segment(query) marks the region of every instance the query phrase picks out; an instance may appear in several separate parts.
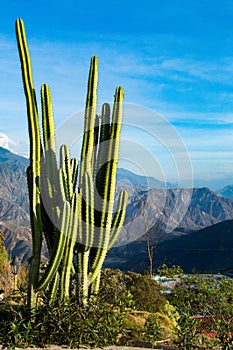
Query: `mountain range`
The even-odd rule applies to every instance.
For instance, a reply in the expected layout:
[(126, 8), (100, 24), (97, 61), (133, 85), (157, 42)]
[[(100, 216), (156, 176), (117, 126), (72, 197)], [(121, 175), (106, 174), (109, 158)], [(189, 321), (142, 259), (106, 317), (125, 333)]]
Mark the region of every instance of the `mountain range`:
[[(153, 271), (165, 264), (169, 266), (177, 265), (181, 266), (186, 273), (198, 272), (207, 273), (214, 273), (218, 272), (225, 273), (233, 273), (233, 220), (228, 220), (205, 228), (184, 236), (181, 236), (175, 239), (164, 241), (154, 245), (153, 254)], [(119, 268), (124, 271), (131, 271), (140, 272), (148, 268), (148, 255), (146, 249), (146, 243), (142, 241), (136, 241), (124, 247), (114, 248), (108, 254), (105, 265), (112, 268)]]
[[(107, 257), (106, 266), (111, 266), (138, 271), (148, 266), (147, 257), (147, 249), (145, 237), (145, 231), (149, 233), (151, 241), (154, 247), (160, 247), (156, 254), (155, 267), (164, 260), (173, 263), (180, 240), (185, 239), (188, 244), (192, 245), (191, 237), (202, 237), (206, 245), (212, 234), (206, 235), (202, 230), (206, 228), (215, 230), (215, 225), (224, 222), (231, 226), (233, 218), (233, 186), (228, 186), (217, 193), (206, 187), (202, 188), (186, 189), (176, 188), (175, 184), (162, 182), (153, 178), (145, 178), (124, 169), (118, 169), (117, 179), (118, 183), (117, 194), (121, 188), (126, 188), (129, 194), (129, 200), (124, 227), (115, 248), (110, 251)], [(29, 208), (26, 174), (26, 170), (29, 160), (12, 153), (0, 146), (0, 225), (5, 237), (5, 244), (9, 255), (19, 255), (25, 262), (31, 254), (31, 242)], [(174, 247), (174, 257), (171, 253), (169, 243)], [(192, 262), (193, 267), (198, 269), (199, 265)], [(206, 270), (204, 264), (201, 269)], [(223, 233), (219, 234), (226, 238)], [(193, 254), (194, 258), (199, 255)], [(189, 257), (187, 263), (191, 261)]]
[(223, 188), (217, 191), (218, 194), (226, 198), (231, 198), (232, 200), (233, 196), (233, 185), (228, 185)]

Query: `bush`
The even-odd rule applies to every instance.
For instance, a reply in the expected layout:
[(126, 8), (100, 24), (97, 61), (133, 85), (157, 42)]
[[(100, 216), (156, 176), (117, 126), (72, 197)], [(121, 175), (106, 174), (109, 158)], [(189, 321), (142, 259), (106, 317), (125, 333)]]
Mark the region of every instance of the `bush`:
[(152, 280), (150, 276), (137, 274), (130, 271), (126, 276), (126, 284), (128, 289), (132, 295), (135, 303), (136, 310), (147, 311), (153, 313), (159, 312), (163, 312), (164, 309), (167, 302), (165, 297), (161, 294), (161, 288), (159, 284), (153, 280)]
[(161, 294), (161, 288), (158, 283), (151, 279), (149, 275), (143, 275), (131, 272), (126, 274), (119, 270), (104, 269), (106, 270), (103, 270), (101, 283), (100, 294), (105, 300), (118, 306), (123, 299), (125, 304), (128, 304), (128, 307), (134, 308), (140, 311), (145, 311), (153, 313), (158, 312), (163, 312), (164, 309), (167, 302), (166, 298)]
[(48, 305), (41, 306), (34, 310), (33, 317), (29, 320), (26, 308), (23, 306), (12, 306), (0, 305), (0, 343), (13, 346), (30, 346), (32, 345), (42, 347), (51, 344), (74, 346), (79, 346), (81, 343), (89, 346), (102, 346), (117, 343), (123, 331), (123, 319), (121, 310), (114, 310), (106, 304), (96, 301), (93, 305), (88, 308), (83, 308), (79, 306), (74, 302), (68, 302), (49, 307)]
[[(25, 304), (25, 294), (21, 292), (15, 293), (7, 298), (4, 303), (0, 304), (0, 342), (7, 345), (24, 347), (33, 346), (45, 347), (49, 344), (76, 346), (83, 345), (101, 347), (114, 344), (125, 345), (153, 345), (162, 334), (168, 334), (172, 327), (175, 316), (174, 309), (160, 293), (160, 289), (156, 282), (151, 280), (149, 276), (144, 276), (133, 273), (125, 274), (118, 270), (105, 269), (103, 273), (99, 297), (93, 297), (92, 302), (88, 307), (80, 307), (75, 299), (56, 305), (49, 305), (44, 294), (38, 295), (40, 303), (30, 319)], [(143, 308), (150, 310), (144, 312)], [(161, 311), (156, 313), (151, 310)]]
[(161, 339), (162, 334), (161, 329), (161, 325), (159, 321), (158, 316), (155, 314), (151, 314), (149, 318), (147, 320), (145, 324), (145, 332), (144, 336), (146, 340), (148, 340), (151, 345), (154, 346), (159, 339)]
[[(218, 343), (222, 349), (232, 349), (232, 341), (231, 337), (233, 333), (233, 280), (219, 277), (217, 279), (210, 276), (203, 275), (191, 275), (182, 278), (180, 284), (175, 287), (173, 292), (169, 299), (172, 304), (178, 309), (181, 316), (179, 320), (177, 330), (178, 338), (178, 342), (181, 348), (189, 349), (193, 349), (200, 341), (210, 348), (210, 341), (212, 346)], [(207, 339), (211, 337), (214, 339)]]

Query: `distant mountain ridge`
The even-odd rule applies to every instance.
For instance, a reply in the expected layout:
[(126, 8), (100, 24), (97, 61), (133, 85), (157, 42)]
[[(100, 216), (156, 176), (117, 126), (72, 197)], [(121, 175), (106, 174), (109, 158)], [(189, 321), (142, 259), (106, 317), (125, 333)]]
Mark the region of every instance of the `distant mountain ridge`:
[[(233, 219), (233, 200), (219, 196), (213, 191), (207, 188), (198, 188), (194, 189), (152, 189), (148, 191), (137, 191), (131, 198), (127, 208), (125, 223), (135, 222), (135, 227), (130, 227), (131, 230), (137, 230), (138, 221), (134, 219), (140, 216), (142, 211), (144, 211), (144, 217), (148, 218), (147, 226), (149, 226), (151, 236), (155, 236), (159, 234), (160, 240), (169, 239), (174, 236), (195, 231), (205, 227), (210, 226), (219, 222)], [(171, 233), (166, 233), (169, 231), (168, 223), (173, 229)]]
[[(153, 256), (153, 268), (155, 270), (165, 263), (169, 266), (178, 265), (182, 267), (186, 273), (190, 273), (196, 271), (207, 273), (225, 272), (233, 273), (233, 220), (228, 220), (205, 228), (185, 236), (182, 236), (172, 240), (162, 242), (155, 246)], [(119, 268), (125, 271), (131, 270), (136, 272), (140, 272), (145, 269), (148, 269), (148, 257), (145, 242), (139, 241), (127, 246), (125, 250), (122, 248), (114, 248), (112, 252), (110, 251), (105, 264), (106, 267)]]
[(176, 188), (177, 184), (169, 182), (165, 182), (158, 180), (155, 178), (151, 176), (144, 176), (136, 174), (128, 170), (122, 168), (118, 168), (117, 173), (117, 183), (123, 182), (124, 184), (124, 181), (126, 185), (148, 190), (148, 189), (155, 188)]
[(218, 194), (226, 198), (228, 198), (233, 199), (233, 184), (229, 185), (228, 185), (221, 189), (217, 191), (217, 195)]
[[(127, 170), (119, 169), (117, 176), (118, 182), (118, 192), (122, 187), (127, 189), (129, 193), (129, 203), (127, 209), (127, 213), (125, 222), (129, 226), (131, 231), (138, 230), (137, 219), (144, 209), (145, 216), (149, 221), (151, 238), (157, 243), (181, 236), (189, 234), (206, 227), (227, 220), (233, 220), (233, 199), (224, 197), (207, 188), (183, 189), (174, 188), (172, 184), (166, 184), (153, 178), (148, 181), (143, 177), (132, 173)], [(5, 242), (8, 252), (12, 255), (18, 254), (26, 260), (31, 254), (31, 242), (29, 208), (26, 174), (26, 170), (29, 162), (27, 159), (14, 154), (1, 147), (0, 148), (0, 226), (5, 236)], [(120, 267), (122, 264), (122, 259), (131, 258), (134, 262), (134, 256), (139, 255), (146, 250), (145, 241), (145, 236), (140, 235), (135, 243), (135, 248), (133, 251), (126, 246), (118, 248), (121, 254), (117, 255), (115, 248), (108, 254), (108, 260), (115, 258), (115, 262), (119, 262)], [(168, 221), (174, 229), (169, 233), (167, 229)], [(184, 216), (183, 209), (188, 210)], [(157, 188), (149, 187), (157, 184)]]

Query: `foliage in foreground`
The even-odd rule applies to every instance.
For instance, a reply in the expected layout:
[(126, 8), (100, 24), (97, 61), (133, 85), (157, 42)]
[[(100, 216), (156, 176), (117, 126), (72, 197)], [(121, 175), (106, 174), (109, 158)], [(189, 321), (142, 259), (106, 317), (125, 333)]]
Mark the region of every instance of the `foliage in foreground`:
[(90, 308), (82, 308), (73, 302), (65, 302), (56, 306), (42, 306), (36, 309), (34, 313), (34, 317), (29, 321), (27, 311), (23, 306), (11, 306), (7, 309), (1, 308), (0, 330), (1, 328), (0, 339), (1, 342), (12, 346), (25, 346), (34, 345), (42, 347), (51, 344), (63, 344), (71, 346), (78, 346), (81, 344), (85, 344), (99, 346), (117, 342), (117, 336), (122, 332), (122, 310), (117, 310), (112, 313), (112, 308), (108, 307), (104, 304), (99, 303)]
[(173, 308), (171, 308), (166, 300), (162, 295), (156, 303), (156, 296), (152, 301), (152, 305), (154, 302), (154, 310), (160, 310), (157, 312), (148, 312), (151, 307), (149, 301), (143, 312), (134, 296), (137, 294), (139, 299), (145, 297), (144, 291), (142, 285), (146, 280), (152, 289), (151, 296), (155, 290), (158, 297), (160, 292), (157, 284), (148, 277), (134, 274), (124, 274), (118, 270), (114, 271), (108, 269), (103, 271), (103, 276), (100, 295), (94, 299), (90, 306), (86, 307), (80, 307), (75, 299), (57, 304), (49, 305), (49, 303), (45, 303), (45, 295), (40, 295), (44, 298), (39, 300), (41, 304), (34, 311), (34, 316), (29, 320), (25, 304), (19, 305), (23, 299), (19, 296), (18, 303), (0, 304), (0, 342), (12, 346), (44, 346), (51, 344), (74, 346), (76, 347), (82, 344), (95, 347), (115, 344), (124, 345), (139, 345), (150, 346), (155, 345), (157, 341), (166, 337), (169, 332), (171, 333), (177, 323), (172, 321), (172, 317), (177, 318)]
[[(118, 270), (105, 269), (102, 274), (101, 288), (99, 296), (93, 300), (91, 306), (85, 307), (80, 307), (75, 299), (67, 302), (51, 305), (46, 304), (45, 296), (41, 295), (40, 302), (35, 310), (34, 317), (29, 321), (22, 294), (18, 299), (12, 297), (16, 302), (10, 304), (10, 298), (0, 305), (0, 342), (13, 346), (45, 346), (52, 344), (74, 346), (84, 345), (96, 347), (115, 344), (120, 345), (152, 347), (150, 346), (158, 346), (159, 342), (170, 338), (175, 349), (232, 349), (233, 319), (233, 280), (224, 278), (216, 280), (212, 277), (194, 275), (181, 277), (180, 282), (174, 289), (172, 294), (165, 297), (157, 283), (148, 277), (129, 272), (125, 274)], [(175, 310), (179, 310), (179, 315)], [(143, 304), (139, 301), (143, 300)]]
[(220, 276), (214, 277), (206, 275), (191, 275), (182, 277), (180, 283), (175, 288), (168, 300), (176, 307), (180, 315), (179, 324), (177, 328), (178, 342), (180, 349), (193, 349), (196, 347), (202, 348), (229, 349), (233, 348), (232, 340), (233, 330), (233, 279), (223, 278)]

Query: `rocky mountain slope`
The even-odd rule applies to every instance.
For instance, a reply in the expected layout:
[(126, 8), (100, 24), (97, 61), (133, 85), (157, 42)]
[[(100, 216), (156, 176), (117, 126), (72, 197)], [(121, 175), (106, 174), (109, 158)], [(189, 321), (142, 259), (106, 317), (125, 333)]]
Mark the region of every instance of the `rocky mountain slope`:
[[(150, 235), (151, 242), (156, 245), (160, 242), (188, 234), (198, 230), (226, 220), (233, 220), (233, 199), (225, 198), (206, 188), (184, 189), (167, 188), (168, 184), (157, 183), (155, 179), (151, 179), (150, 183), (157, 184), (159, 188), (149, 188), (145, 186), (146, 179), (120, 168), (118, 176), (118, 192), (122, 187), (126, 188), (129, 194), (129, 201), (125, 223), (125, 229), (123, 230), (117, 243), (120, 248), (114, 248), (108, 255), (108, 262), (114, 258), (120, 264), (124, 260), (125, 256), (132, 257), (146, 250), (145, 238), (144, 233), (148, 231)], [(26, 174), (26, 169), (28, 164), (28, 160), (18, 156), (0, 147), (0, 226), (5, 236), (5, 243), (9, 254), (13, 255), (17, 254), (26, 260), (31, 254), (31, 243), (29, 209)], [(138, 251), (131, 251), (129, 242), (134, 242)], [(119, 254), (115, 252), (119, 249)]]
[(233, 185), (228, 185), (223, 188), (217, 191), (218, 194), (226, 198), (230, 198), (233, 199)]
[[(165, 262), (168, 266), (177, 265), (182, 267), (186, 273), (190, 273), (196, 270), (197, 271), (208, 273), (223, 272), (233, 273), (233, 220), (228, 220), (175, 239), (162, 242), (154, 247), (153, 258), (153, 263), (154, 271)], [(125, 247), (125, 251), (122, 247), (110, 251), (106, 262), (106, 266), (114, 268), (119, 268), (126, 271), (130, 270), (138, 272), (148, 268), (148, 257), (144, 242), (137, 241)]]
[(118, 168), (117, 173), (117, 180), (118, 184), (123, 183), (130, 186), (142, 189), (161, 188), (176, 188), (177, 186), (176, 184), (168, 182), (164, 182), (156, 179), (154, 177), (148, 176), (142, 176), (134, 173), (128, 170), (122, 168)]
[(233, 200), (219, 196), (214, 192), (207, 188), (197, 188), (195, 189), (152, 189), (148, 191), (136, 191), (131, 195), (127, 210), (125, 222), (125, 230), (121, 234), (118, 245), (123, 245), (120, 243), (130, 243), (130, 241), (137, 239), (143, 239), (142, 234), (150, 230), (150, 235), (153, 241), (158, 241), (165, 240), (196, 231), (202, 228), (207, 227), (222, 221), (233, 219)]
[(28, 164), (28, 160), (12, 153), (0, 146), (0, 227), (2, 230), (5, 237), (5, 242), (9, 255), (19, 254), (26, 257), (30, 254), (31, 237), (30, 230), (29, 205), (27, 188), (26, 171)]

